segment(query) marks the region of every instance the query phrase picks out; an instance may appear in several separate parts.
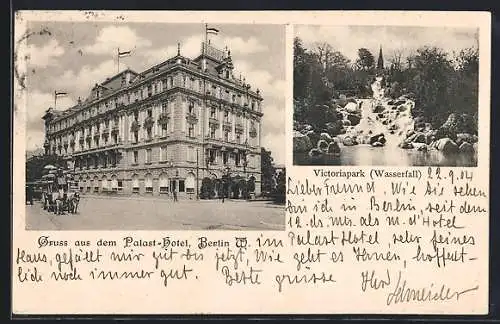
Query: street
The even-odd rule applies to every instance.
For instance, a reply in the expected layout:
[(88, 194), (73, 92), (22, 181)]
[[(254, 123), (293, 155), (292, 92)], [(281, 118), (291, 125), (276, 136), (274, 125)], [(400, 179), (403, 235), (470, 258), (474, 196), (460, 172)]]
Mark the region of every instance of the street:
[(80, 202), (77, 214), (56, 215), (43, 210), (42, 206), (40, 201), (34, 201), (34, 205), (26, 205), (26, 230), (184, 230), (285, 230), (284, 205), (277, 205), (267, 201), (255, 201), (227, 200), (223, 203), (219, 200), (180, 200), (174, 203), (171, 199), (148, 197), (114, 197), (82, 196)]

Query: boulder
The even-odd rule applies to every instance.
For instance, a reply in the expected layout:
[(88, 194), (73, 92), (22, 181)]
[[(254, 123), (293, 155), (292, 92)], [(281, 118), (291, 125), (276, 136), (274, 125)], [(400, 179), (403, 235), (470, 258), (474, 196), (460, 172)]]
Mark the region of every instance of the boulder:
[(475, 150), (473, 144), (467, 142), (463, 142), (459, 147), (459, 150), (461, 153), (472, 154), (476, 151)]
[(402, 141), (404, 142), (401, 142), (398, 146), (403, 149), (413, 149), (413, 145), (412, 143), (407, 141)]
[(441, 138), (435, 144), (437, 149), (441, 151), (445, 154), (454, 153), (458, 151), (458, 147), (455, 142), (454, 142), (449, 138)]
[(326, 132), (324, 132), (320, 134), (320, 140), (324, 140), (328, 142), (331, 142), (332, 140), (331, 135)]
[(380, 105), (378, 105), (374, 107), (373, 112), (374, 113), (382, 113), (384, 110), (385, 112), (385, 110), (384, 106)]
[(355, 140), (350, 136), (345, 136), (342, 141), (343, 145), (346, 146), (351, 146), (355, 145)]
[(426, 138), (424, 133), (420, 132), (416, 132), (406, 139), (410, 142), (421, 143), (426, 143)]
[(341, 107), (345, 107), (347, 103), (347, 97), (345, 95), (341, 94), (337, 100), (336, 99), (337, 104), (341, 106)]
[(368, 142), (372, 145), (374, 144), (372, 143), (378, 142), (382, 144), (385, 144), (386, 140), (384, 134), (381, 133), (370, 137), (370, 141)]
[(384, 146), (384, 144), (378, 141), (377, 141), (370, 144), (374, 147), (380, 147)]
[(315, 163), (320, 163), (323, 159), (324, 157), (324, 153), (320, 150), (316, 148), (314, 148), (310, 150), (308, 154), (310, 159), (310, 162), (314, 164)]
[(427, 151), (427, 144), (419, 142), (413, 142), (411, 143), (413, 147), (413, 148), (418, 149), (416, 150), (423, 151), (423, 150)]
[(317, 143), (317, 148), (324, 152), (327, 152), (328, 148), (328, 142), (324, 140), (320, 139)]
[(347, 116), (347, 120), (349, 120), (352, 126), (358, 125), (361, 119), (361, 116), (356, 114), (348, 114)]
[(348, 102), (345, 107), (344, 107), (347, 112), (352, 113), (358, 113), (359, 111), (359, 109), (357, 104), (352, 102)]
[(328, 153), (333, 154), (340, 154), (340, 148), (337, 142), (335, 141), (333, 141), (329, 143), (328, 148)]
[(306, 135), (302, 134), (298, 132), (294, 132), (293, 135), (293, 151), (296, 152), (305, 152), (309, 151), (312, 147), (312, 144), (310, 138)]
[(456, 134), (457, 140), (456, 138), (456, 143), (458, 146), (462, 146), (460, 145), (465, 142), (466, 143), (472, 144), (476, 142), (474, 136), (468, 133), (460, 133)]

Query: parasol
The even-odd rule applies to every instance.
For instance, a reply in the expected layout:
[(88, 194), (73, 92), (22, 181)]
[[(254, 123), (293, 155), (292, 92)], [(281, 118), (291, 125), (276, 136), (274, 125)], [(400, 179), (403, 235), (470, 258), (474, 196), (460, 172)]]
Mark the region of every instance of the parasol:
[(44, 165), (44, 170), (58, 170), (56, 169), (58, 168), (53, 165), (49, 164), (45, 166)]

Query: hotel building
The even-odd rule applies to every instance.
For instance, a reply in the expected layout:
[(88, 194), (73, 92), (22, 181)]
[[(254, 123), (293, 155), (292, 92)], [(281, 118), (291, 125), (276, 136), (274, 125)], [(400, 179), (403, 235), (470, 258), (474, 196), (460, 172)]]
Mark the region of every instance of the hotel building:
[(195, 198), (200, 191), (203, 178), (218, 179), (227, 171), (233, 176), (255, 181), (255, 194), (259, 195), (261, 184), (261, 139), (262, 97), (258, 89), (254, 90), (243, 80), (235, 75), (230, 51), (218, 49), (204, 41), (198, 57), (191, 59), (181, 55), (179, 45), (177, 55), (140, 73), (127, 69), (93, 86), (87, 99), (78, 101), (75, 106), (63, 111), (49, 108), (43, 118), (45, 122), (45, 153), (65, 156), (82, 192), (162, 195), (177, 191), (180, 197)]

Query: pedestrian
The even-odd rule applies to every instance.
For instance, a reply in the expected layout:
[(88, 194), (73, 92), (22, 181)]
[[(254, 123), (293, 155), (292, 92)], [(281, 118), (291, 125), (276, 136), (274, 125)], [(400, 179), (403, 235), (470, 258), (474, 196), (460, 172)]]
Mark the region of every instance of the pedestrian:
[(177, 202), (178, 201), (177, 196), (177, 194), (176, 189), (173, 189), (173, 194), (174, 202)]

